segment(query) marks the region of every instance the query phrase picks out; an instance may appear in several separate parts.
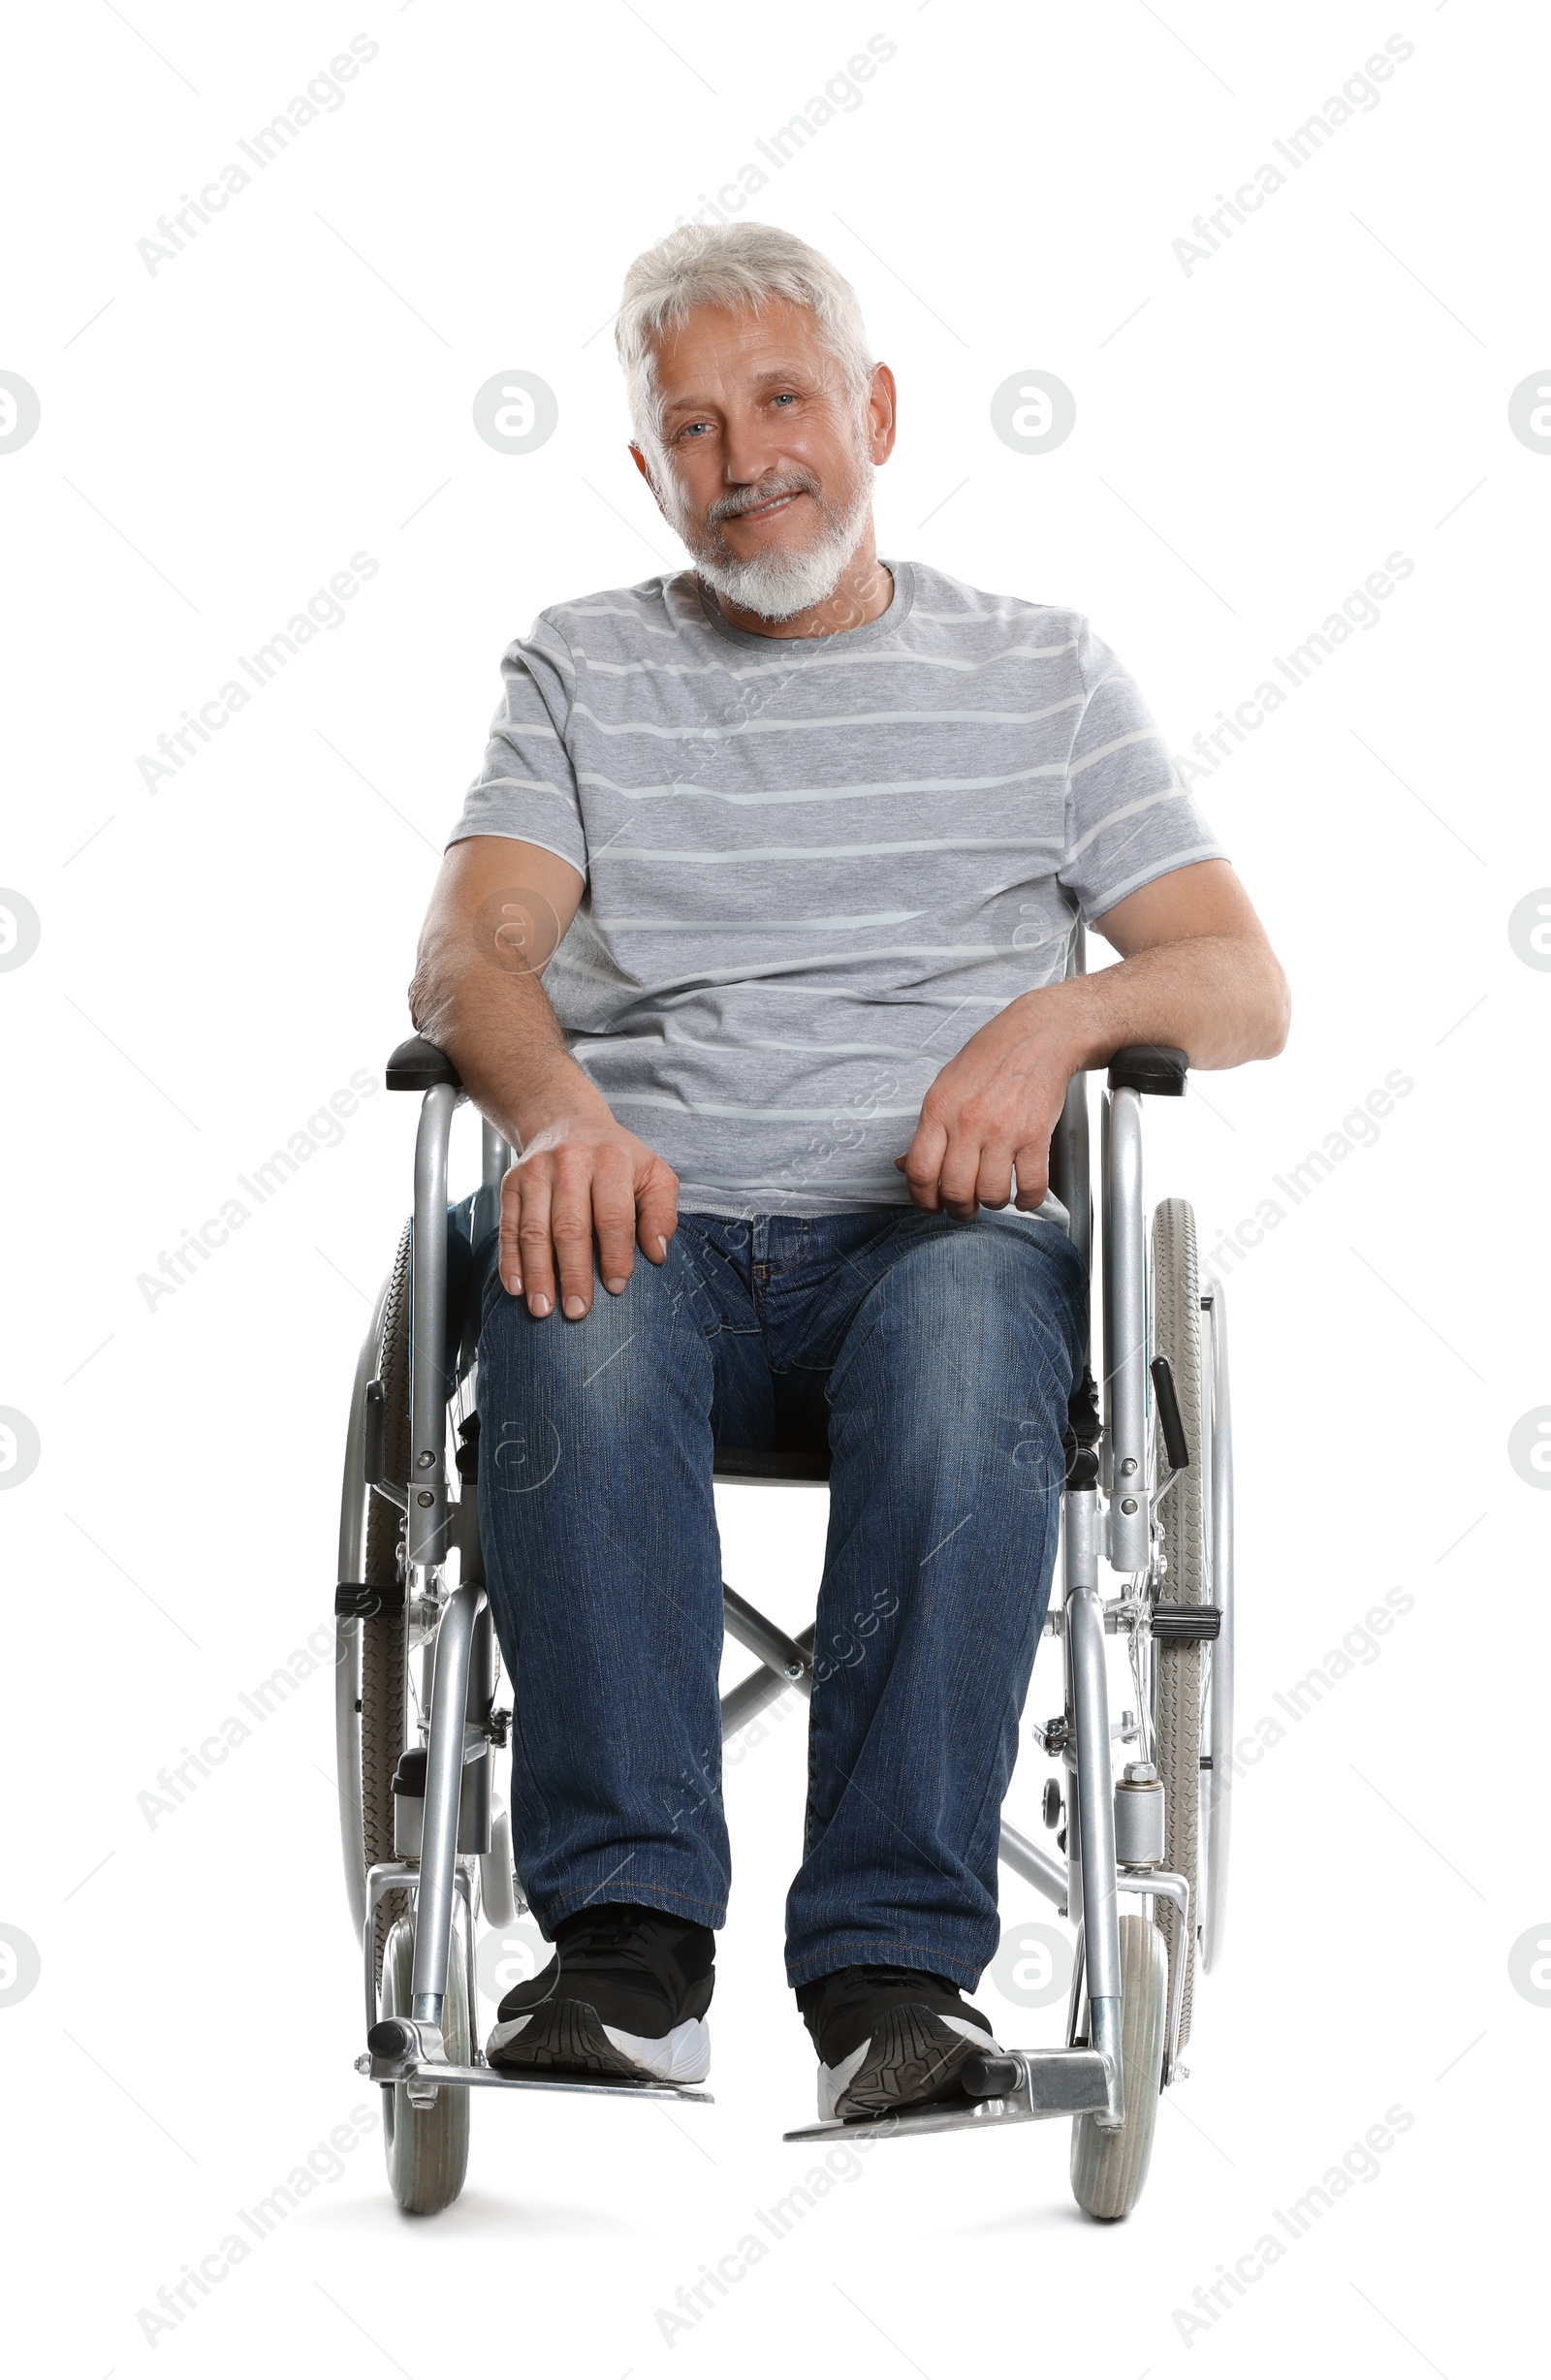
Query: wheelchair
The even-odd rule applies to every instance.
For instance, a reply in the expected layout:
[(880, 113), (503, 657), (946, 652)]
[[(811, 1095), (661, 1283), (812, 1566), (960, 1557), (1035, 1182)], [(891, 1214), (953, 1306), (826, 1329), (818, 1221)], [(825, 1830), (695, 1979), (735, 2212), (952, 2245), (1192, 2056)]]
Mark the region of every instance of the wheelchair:
[[(1221, 1283), (1200, 1275), (1192, 1209), (1171, 1196), (1145, 1217), (1142, 1171), (1143, 1098), (1184, 1094), (1187, 1060), (1174, 1049), (1137, 1047), (1114, 1057), (1102, 1101), (1098, 1237), (1103, 1330), (1101, 1393), (1089, 1365), (1069, 1403), (1060, 1552), (1045, 1632), (1063, 1646), (1063, 1708), (1031, 1733), (1055, 1767), (1042, 1806), (1060, 1859), (1003, 1822), (999, 1859), (1066, 1917), (1076, 1933), (1064, 2045), (979, 2055), (963, 2070), (964, 2098), (866, 2122), (882, 2138), (1070, 2116), (1072, 2192), (1102, 2222), (1128, 2215), (1146, 2181), (1161, 2091), (1185, 2079), (1197, 1970), (1213, 1972), (1222, 1954), (1230, 1818), (1233, 1628), (1233, 1499), (1226, 1319)], [(430, 2214), (454, 2203), (465, 2179), (472, 2092), (544, 2090), (707, 2102), (711, 2093), (665, 2083), (508, 2075), (487, 2065), (478, 2040), (475, 1921), (504, 1928), (523, 1908), (495, 1768), (512, 1715), (496, 1703), (498, 1658), (486, 1596), (477, 1515), (476, 1317), (461, 1319), (458, 1275), (494, 1223), (512, 1149), (486, 1121), (479, 1191), (448, 1210), (450, 1127), (464, 1091), (449, 1058), (415, 1036), (388, 1060), (387, 1088), (421, 1095), (413, 1207), (356, 1365), (346, 1444), (335, 1601), (339, 1809), (351, 1922), (363, 1953), (366, 2047), (356, 2069), (382, 2088), (388, 2180), (401, 2208)], [(785, 1692), (812, 1693), (814, 1630), (791, 1636), (726, 1585), (724, 1626), (757, 1665), (722, 1700), (724, 1742)], [(1092, 1277), (1094, 1235), (1087, 1076), (1076, 1076), (1052, 1141), (1051, 1186)], [(771, 1487), (823, 1487), (828, 1456), (719, 1446), (716, 1479)], [(858, 2126), (835, 2119), (785, 2133), (786, 2141), (824, 2140)], [(1111, 1720), (1111, 1637), (1125, 1700)]]

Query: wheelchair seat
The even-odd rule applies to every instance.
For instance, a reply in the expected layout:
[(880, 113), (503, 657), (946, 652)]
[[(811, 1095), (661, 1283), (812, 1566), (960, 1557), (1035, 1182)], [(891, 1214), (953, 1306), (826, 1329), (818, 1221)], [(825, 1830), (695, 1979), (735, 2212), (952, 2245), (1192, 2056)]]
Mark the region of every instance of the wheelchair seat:
[(831, 1457), (828, 1447), (769, 1450), (718, 1445), (713, 1453), (713, 1476), (718, 1481), (781, 1485), (824, 1484), (830, 1478)]

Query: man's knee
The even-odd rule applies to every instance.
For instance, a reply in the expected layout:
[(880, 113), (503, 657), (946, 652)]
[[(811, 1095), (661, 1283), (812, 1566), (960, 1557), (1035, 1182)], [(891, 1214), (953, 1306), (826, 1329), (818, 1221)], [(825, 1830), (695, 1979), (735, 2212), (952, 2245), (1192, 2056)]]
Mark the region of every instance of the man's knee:
[(1070, 1370), (1074, 1320), (1080, 1310), (1080, 1272), (1070, 1246), (986, 1221), (923, 1234), (879, 1282), (867, 1302), (877, 1311), (867, 1317), (877, 1330), (912, 1349), (914, 1368), (979, 1382), (999, 1366), (1015, 1365), (1047, 1351), (1060, 1356), (1059, 1369)]
[(1075, 1360), (1080, 1277), (1069, 1251), (998, 1226), (963, 1226), (923, 1235), (871, 1290), (832, 1380), (832, 1402), (839, 1408), (858, 1402), (894, 1442), (918, 1457), (977, 1453), (1012, 1463), (1023, 1485), (1044, 1480), (1058, 1453)]
[(533, 1317), (522, 1296), (510, 1294), (494, 1274), (486, 1285), (480, 1346), (482, 1358), (513, 1367), (525, 1377), (552, 1383), (562, 1391), (586, 1379), (598, 1363), (612, 1363), (632, 1340), (653, 1341), (671, 1319), (671, 1306), (659, 1295), (660, 1272), (640, 1258), (623, 1291), (614, 1295), (595, 1280), (593, 1302), (587, 1314), (574, 1320), (555, 1311), (543, 1317)]
[(686, 1371), (693, 1369), (694, 1346), (680, 1324), (670, 1266), (655, 1267), (639, 1258), (624, 1290), (615, 1296), (598, 1284), (589, 1313), (573, 1322), (556, 1312), (538, 1319), (492, 1276), (486, 1288), (479, 1347), (482, 1418), (491, 1445), (494, 1479), (501, 1485), (502, 1445), (511, 1445), (505, 1461), (528, 1481), (554, 1435), (563, 1444), (582, 1435), (593, 1440), (650, 1423)]

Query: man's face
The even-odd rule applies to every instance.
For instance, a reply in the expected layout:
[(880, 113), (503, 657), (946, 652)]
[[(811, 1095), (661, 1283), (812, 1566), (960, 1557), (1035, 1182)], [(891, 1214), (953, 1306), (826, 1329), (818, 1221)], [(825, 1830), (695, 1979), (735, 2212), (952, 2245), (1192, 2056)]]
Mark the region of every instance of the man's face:
[(662, 468), (653, 482), (663, 510), (712, 587), (741, 606), (772, 619), (787, 618), (828, 597), (870, 528), (872, 465), (885, 460), (893, 445), (893, 380), (880, 366), (870, 397), (858, 400), (823, 345), (812, 314), (786, 301), (771, 300), (760, 312), (699, 307), (660, 344), (657, 356)]

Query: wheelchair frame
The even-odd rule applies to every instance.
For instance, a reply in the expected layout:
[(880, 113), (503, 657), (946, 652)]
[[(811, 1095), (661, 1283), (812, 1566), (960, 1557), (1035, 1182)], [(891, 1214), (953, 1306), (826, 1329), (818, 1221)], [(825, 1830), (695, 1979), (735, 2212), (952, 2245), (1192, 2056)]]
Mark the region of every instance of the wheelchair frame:
[[(448, 1475), (447, 1189), (451, 1121), (464, 1092), (449, 1059), (417, 1037), (389, 1060), (388, 1087), (424, 1094), (416, 1141), (411, 1320), (409, 1480), (370, 1478), (367, 1385), (387, 1293), (386, 1284), (357, 1369), (346, 1471), (405, 1511), (405, 1604), (428, 1648), (429, 1721), (420, 1854), (362, 1867), (359, 1693), (364, 1499), (346, 1494), (339, 1547), (337, 1695), (340, 1809), (352, 1916), (364, 1947), (367, 2048), (356, 2068), (380, 2085), (403, 2084), (412, 2107), (432, 2107), (440, 2089), (472, 2087), (706, 2101), (712, 2094), (669, 2084), (522, 2077), (448, 2060), (443, 2034), (453, 1927), (462, 1910), (472, 2041), (478, 2038), (472, 1876), (460, 1858), (491, 1851), (491, 1763), (507, 1716), (492, 1709), (493, 1656), (473, 1483), (455, 1497)], [(1110, 1724), (1105, 1635), (1148, 1626), (1134, 1583), (1153, 1571), (1155, 1495), (1149, 1483), (1148, 1266), (1142, 1171), (1142, 1097), (1185, 1089), (1183, 1053), (1146, 1048), (1120, 1052), (1110, 1065), (1102, 1120), (1103, 1417), (1096, 1444), (1070, 1452), (1057, 1571), (1062, 1589), (1044, 1625), (1064, 1646), (1064, 1713), (1033, 1733), (1065, 1769), (1066, 1859), (1059, 1863), (1004, 1821), (999, 1857), (1079, 1928), (1065, 2046), (981, 2056), (965, 2071), (966, 2102), (903, 2110), (873, 2129), (895, 2134), (1089, 2114), (1102, 2133), (1124, 2125), (1119, 1894), (1165, 1900), (1178, 1912), (1160, 2084), (1177, 2079), (1187, 1946), (1197, 1920), (1187, 1877), (1117, 1856), (1113, 1743), (1137, 1731)], [(1194, 1457), (1209, 1464), (1210, 1625), (1184, 1632), (1211, 1641), (1211, 1728), (1205, 1801), (1205, 1919), (1199, 1956), (1208, 1971), (1220, 1955), (1229, 1831), (1233, 1512), (1225, 1312), (1221, 1284), (1202, 1283), (1205, 1444)], [(759, 1665), (722, 1698), (724, 1742), (789, 1686), (811, 1695), (814, 1629), (792, 1636), (724, 1585), (724, 1627)], [(1051, 1146), (1051, 1184), (1090, 1271), (1093, 1233), (1086, 1077), (1075, 1077)], [(376, 1911), (395, 1890), (414, 1896), (413, 2003), (407, 2015), (381, 2016), (375, 1969)], [(812, 1484), (826, 1476), (821, 1460), (719, 1448), (715, 1477), (744, 1483)], [(486, 1121), (476, 1239), (495, 1222), (511, 1147)], [(1099, 1560), (1132, 1578), (1132, 1594), (1102, 1597)], [(836, 2119), (787, 2132), (786, 2140), (823, 2139), (855, 2128)], [(459, 1583), (448, 1589), (441, 1572), (456, 1548)]]

